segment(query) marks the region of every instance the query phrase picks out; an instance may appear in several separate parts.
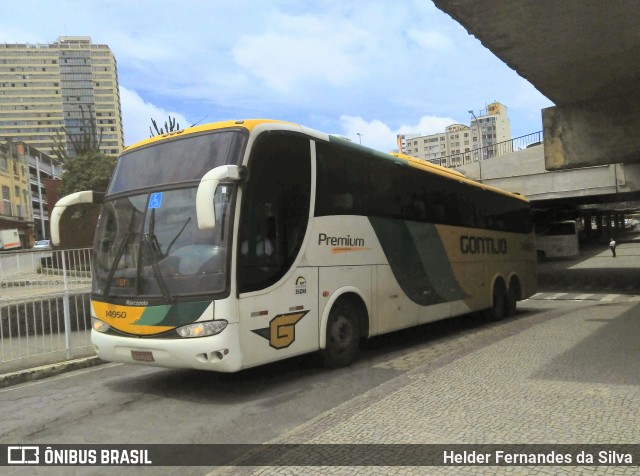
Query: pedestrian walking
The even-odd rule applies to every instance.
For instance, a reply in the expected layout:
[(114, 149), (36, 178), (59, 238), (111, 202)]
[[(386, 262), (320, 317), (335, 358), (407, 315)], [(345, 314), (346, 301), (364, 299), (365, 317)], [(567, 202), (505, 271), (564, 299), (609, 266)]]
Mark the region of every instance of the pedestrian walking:
[(611, 250), (613, 257), (616, 257), (616, 243), (614, 239), (610, 237), (610, 241), (609, 246)]

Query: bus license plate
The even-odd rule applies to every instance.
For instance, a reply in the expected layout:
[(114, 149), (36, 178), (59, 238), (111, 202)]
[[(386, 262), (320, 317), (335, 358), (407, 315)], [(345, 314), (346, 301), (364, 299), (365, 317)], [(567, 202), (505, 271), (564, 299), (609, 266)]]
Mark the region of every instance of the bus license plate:
[(148, 351), (138, 351), (132, 350), (131, 353), (133, 360), (144, 362), (153, 362), (154, 358), (152, 352)]

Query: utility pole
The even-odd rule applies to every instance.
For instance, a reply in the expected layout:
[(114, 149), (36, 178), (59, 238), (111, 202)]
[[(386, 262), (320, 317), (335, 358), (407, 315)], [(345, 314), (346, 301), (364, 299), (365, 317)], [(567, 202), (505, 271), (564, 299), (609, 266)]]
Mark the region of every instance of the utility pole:
[(479, 143), (480, 147), (478, 152), (479, 160), (479, 181), (482, 181), (482, 162), (484, 155), (483, 151), (482, 138), (482, 133), (479, 121), (475, 114), (474, 114), (473, 110), (469, 110), (468, 112), (472, 115), (476, 122), (476, 126), (478, 131)]

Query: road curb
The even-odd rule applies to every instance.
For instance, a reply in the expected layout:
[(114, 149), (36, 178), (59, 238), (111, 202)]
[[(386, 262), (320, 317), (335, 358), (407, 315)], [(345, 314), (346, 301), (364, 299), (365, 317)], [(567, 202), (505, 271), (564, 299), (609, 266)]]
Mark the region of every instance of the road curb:
[(26, 382), (50, 377), (74, 370), (100, 365), (107, 363), (96, 356), (91, 356), (47, 365), (0, 375), (0, 388), (6, 387)]

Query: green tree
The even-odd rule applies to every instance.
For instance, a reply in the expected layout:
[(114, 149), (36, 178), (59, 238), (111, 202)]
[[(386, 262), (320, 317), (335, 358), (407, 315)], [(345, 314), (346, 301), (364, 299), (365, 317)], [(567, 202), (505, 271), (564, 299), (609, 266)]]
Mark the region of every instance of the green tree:
[[(75, 192), (89, 190), (100, 192), (105, 192), (107, 188), (116, 164), (116, 158), (97, 152), (87, 152), (74, 157), (68, 158), (64, 161), (64, 172), (61, 186), (59, 190), (59, 198)], [(95, 209), (100, 205), (90, 204), (80, 204), (73, 207), (71, 217), (73, 221), (83, 220), (87, 218), (90, 210)]]
[(102, 192), (106, 191), (110, 179), (116, 164), (116, 158), (94, 151), (92, 152), (86, 152), (72, 158), (68, 158), (64, 163), (64, 168), (63, 183), (60, 189), (60, 196), (64, 196), (71, 193), (87, 190)]
[(150, 137), (153, 137), (157, 135), (161, 135), (170, 132), (176, 131), (180, 129), (179, 123), (177, 123), (175, 118), (172, 118), (169, 114), (168, 119), (168, 123), (166, 120), (163, 127), (158, 128), (156, 121), (152, 117), (151, 120), (152, 126), (150, 126)]

